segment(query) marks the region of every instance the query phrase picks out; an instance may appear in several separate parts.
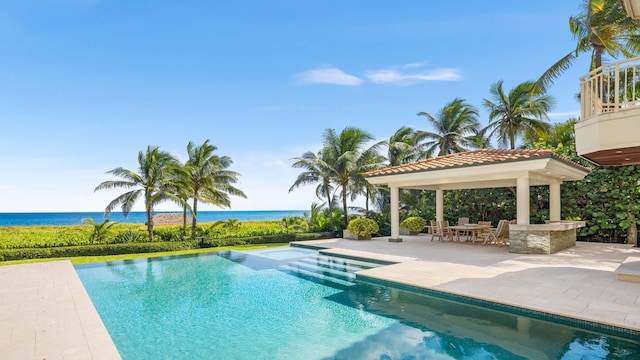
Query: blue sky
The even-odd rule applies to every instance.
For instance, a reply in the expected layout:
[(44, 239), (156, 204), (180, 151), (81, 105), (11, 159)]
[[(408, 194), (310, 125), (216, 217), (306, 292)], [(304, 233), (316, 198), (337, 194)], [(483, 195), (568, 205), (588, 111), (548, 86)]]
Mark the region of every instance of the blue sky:
[[(307, 209), (315, 199), (312, 186), (288, 192), (299, 171), (291, 167), (291, 159), (309, 150), (318, 151), (324, 129), (354, 126), (367, 130), (378, 139), (387, 138), (403, 125), (429, 131), (426, 119), (416, 116), (421, 110), (434, 114), (446, 103), (459, 96), (480, 109), (481, 124), (489, 122), (481, 100), (489, 97), (489, 85), (503, 79), (507, 90), (526, 80), (534, 80), (549, 66), (575, 47), (568, 26), (568, 17), (576, 13), (581, 1), (471, 1), (449, 2), (415, 1), (194, 1), (28, 0), (0, 2), (0, 212), (75, 211), (101, 211), (120, 191), (93, 192), (96, 185), (110, 178), (106, 171), (119, 166), (136, 170), (137, 152), (153, 144), (185, 160), (186, 143), (209, 140), (234, 161), (232, 169), (241, 173), (239, 187), (247, 193), (248, 199), (232, 198), (234, 210), (285, 209)], [(558, 101), (550, 121), (562, 121), (578, 114), (579, 106), (574, 97), (579, 90), (579, 77), (588, 71), (588, 59), (584, 56), (549, 89)], [(177, 209), (169, 203), (158, 210)]]

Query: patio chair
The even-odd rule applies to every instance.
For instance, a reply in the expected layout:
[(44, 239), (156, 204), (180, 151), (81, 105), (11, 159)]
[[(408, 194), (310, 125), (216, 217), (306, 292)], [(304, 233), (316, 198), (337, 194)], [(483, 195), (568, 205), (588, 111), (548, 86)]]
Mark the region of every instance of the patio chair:
[(483, 245), (491, 244), (502, 245), (507, 245), (508, 236), (509, 232), (509, 220), (500, 220), (496, 229), (491, 229), (490, 231), (482, 233), (483, 239)]
[(430, 231), (432, 236), (431, 241), (437, 236), (440, 236), (437, 226), (437, 225), (436, 221), (432, 220), (430, 222)]
[(479, 233), (479, 236), (483, 236), (481, 235), (488, 232), (491, 230), (492, 222), (490, 221), (478, 221), (478, 225), (484, 226), (488, 226), (488, 228), (486, 228), (482, 229)]
[[(468, 217), (464, 217), (462, 218), (458, 218), (458, 222), (457, 224), (458, 226), (467, 225), (469, 224), (469, 219)], [(470, 234), (468, 231), (459, 231), (459, 234), (467, 237), (467, 240), (469, 240)]]
[(448, 220), (443, 220), (445, 221), (436, 221), (437, 226), (436, 226), (438, 230), (440, 239), (441, 241), (445, 238), (443, 237), (448, 237), (450, 242), (451, 241), (453, 240), (454, 232), (449, 226), (450, 226)]

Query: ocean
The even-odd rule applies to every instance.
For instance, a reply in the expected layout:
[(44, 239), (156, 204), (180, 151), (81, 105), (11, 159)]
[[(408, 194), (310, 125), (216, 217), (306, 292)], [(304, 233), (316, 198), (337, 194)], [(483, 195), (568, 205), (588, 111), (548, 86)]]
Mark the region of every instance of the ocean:
[[(19, 226), (42, 225), (77, 225), (82, 223), (83, 219), (90, 218), (97, 222), (101, 222), (105, 219), (102, 212), (55, 212), (51, 213), (39, 212), (37, 213), (0, 213), (0, 226)], [(198, 211), (198, 223), (212, 222), (220, 220), (235, 219), (242, 221), (259, 220), (279, 220), (285, 217), (292, 216), (303, 216), (305, 210), (262, 210), (258, 211)], [(107, 218), (110, 220), (125, 223), (140, 223), (144, 224), (146, 221), (146, 212), (132, 212), (126, 217), (120, 212), (114, 212)], [(153, 214), (166, 213), (176, 213), (160, 211)]]

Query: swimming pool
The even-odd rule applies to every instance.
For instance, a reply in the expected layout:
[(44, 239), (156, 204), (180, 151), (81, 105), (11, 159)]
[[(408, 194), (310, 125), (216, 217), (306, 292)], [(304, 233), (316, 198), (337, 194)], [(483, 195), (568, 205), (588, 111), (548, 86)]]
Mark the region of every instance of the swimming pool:
[(77, 271), (123, 359), (419, 359), (423, 358), (450, 359), (631, 359), (640, 352), (640, 346), (632, 341), (562, 325), (407, 291), (354, 281), (353, 272), (376, 264), (354, 260), (326, 257), (305, 249), (282, 248), (247, 252), (223, 252), (218, 255), (168, 257), (76, 266)]

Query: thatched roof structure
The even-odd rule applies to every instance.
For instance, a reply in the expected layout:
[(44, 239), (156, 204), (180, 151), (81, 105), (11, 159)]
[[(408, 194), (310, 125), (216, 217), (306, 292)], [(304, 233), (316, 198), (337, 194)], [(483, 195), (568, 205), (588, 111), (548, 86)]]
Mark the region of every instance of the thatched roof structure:
[[(183, 225), (183, 213), (163, 213), (161, 214), (157, 214), (152, 217), (153, 225)], [(187, 215), (187, 225), (192, 225), (192, 218)]]

